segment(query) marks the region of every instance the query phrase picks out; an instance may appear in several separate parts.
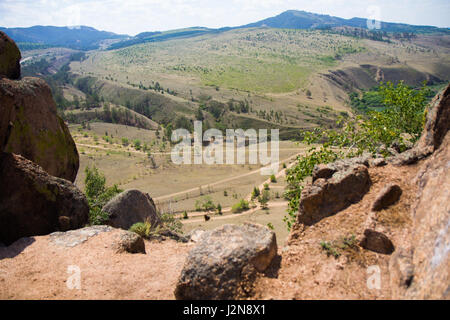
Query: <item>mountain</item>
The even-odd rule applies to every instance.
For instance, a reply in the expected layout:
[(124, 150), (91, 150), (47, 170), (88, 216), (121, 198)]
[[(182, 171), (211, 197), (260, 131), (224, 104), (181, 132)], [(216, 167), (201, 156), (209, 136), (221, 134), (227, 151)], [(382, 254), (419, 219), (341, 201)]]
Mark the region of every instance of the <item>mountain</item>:
[[(363, 32), (368, 33), (367, 38), (372, 38), (371, 34), (367, 25), (367, 19), (363, 18), (357, 18), (347, 19), (326, 15), (317, 14), (303, 11), (290, 10), (282, 13), (274, 17), (271, 17), (257, 22), (237, 27), (227, 27), (216, 29), (197, 27), (173, 30), (162, 32), (143, 32), (132, 38), (112, 44), (108, 49), (118, 49), (142, 43), (164, 41), (179, 38), (187, 38), (214, 33), (219, 33), (235, 29), (262, 27), (293, 29), (336, 29), (348, 27), (352, 28), (365, 29)], [(419, 26), (397, 23), (380, 22), (380, 31), (392, 33), (446, 33), (450, 34), (449, 28), (440, 28), (432, 26)]]
[(191, 27), (193, 28), (188, 28), (171, 30), (162, 32), (157, 31), (155, 32), (144, 32), (139, 34), (132, 38), (112, 44), (108, 49), (117, 49), (127, 47), (138, 44), (142, 43), (153, 42), (159, 42), (168, 40), (193, 37), (213, 33), (219, 33), (223, 31), (229, 30), (232, 28), (227, 28), (213, 29), (201, 27)]
[[(274, 17), (269, 18), (253, 23), (242, 26), (239, 28), (262, 27), (297, 29), (320, 29), (338, 27), (352, 27), (368, 29), (367, 23), (367, 19), (363, 18), (357, 18), (347, 19), (326, 15), (312, 13), (303, 11), (291, 10), (282, 13)], [(443, 32), (448, 33), (450, 32), (448, 28), (441, 28), (430, 26), (419, 26), (397, 23), (380, 22), (380, 31), (393, 32), (407, 32), (422, 33)]]
[(43, 26), (34, 26), (27, 28), (6, 28), (0, 27), (0, 31), (4, 32), (12, 38), (16, 43), (28, 43), (39, 44), (48, 46), (65, 47), (80, 50), (90, 50), (97, 49), (101, 41), (109, 39), (124, 39), (129, 37), (125, 35), (118, 35), (112, 32), (100, 31), (93, 28), (84, 26), (76, 27), (65, 27)]

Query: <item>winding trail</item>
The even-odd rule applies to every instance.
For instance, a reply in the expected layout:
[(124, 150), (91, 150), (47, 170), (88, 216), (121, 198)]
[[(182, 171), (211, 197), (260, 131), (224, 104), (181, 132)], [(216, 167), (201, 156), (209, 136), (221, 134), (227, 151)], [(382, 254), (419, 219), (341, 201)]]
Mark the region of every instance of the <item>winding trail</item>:
[[(198, 190), (200, 188), (206, 188), (219, 185), (233, 180), (259, 173), (261, 169), (266, 168), (270, 168), (270, 165), (265, 167), (257, 169), (247, 173), (220, 180), (213, 183), (208, 184), (197, 187), (192, 188), (178, 192), (158, 197), (152, 199), (155, 201), (159, 201), (191, 192)], [(277, 163), (279, 165), (282, 163), (289, 161), (296, 158), (304, 152), (301, 152), (282, 160)], [(283, 169), (275, 175), (277, 178), (285, 174), (285, 169)], [(265, 183), (270, 183), (270, 177), (259, 186), (260, 190)], [(300, 150), (304, 151), (307, 148), (299, 148), (294, 150)], [(290, 168), (294, 164), (290, 164), (287, 168)], [(250, 195), (245, 199), (250, 199), (251, 195)]]

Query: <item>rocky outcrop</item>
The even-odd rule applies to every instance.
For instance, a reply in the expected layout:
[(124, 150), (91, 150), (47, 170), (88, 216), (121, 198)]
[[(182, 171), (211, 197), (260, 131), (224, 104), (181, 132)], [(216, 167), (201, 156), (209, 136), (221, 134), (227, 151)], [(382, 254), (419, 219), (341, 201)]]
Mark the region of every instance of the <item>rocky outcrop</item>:
[(201, 237), (196, 247), (191, 250), (184, 266), (175, 291), (175, 298), (180, 299), (234, 299), (249, 292), (248, 286), (252, 273), (265, 271), (277, 253), (276, 235), (264, 226), (252, 224), (245, 224), (241, 226), (235, 225), (225, 225), (214, 230), (205, 232)]
[(86, 242), (91, 238), (103, 233), (114, 233), (114, 236), (108, 246), (114, 249), (116, 253), (121, 253), (125, 252), (130, 253), (141, 253), (145, 254), (145, 244), (143, 239), (135, 233), (119, 229), (115, 229), (109, 226), (101, 225), (91, 226), (80, 229), (63, 232), (55, 232), (50, 234), (49, 241), (55, 245), (70, 248), (78, 246)]
[(109, 218), (106, 224), (116, 228), (121, 228), (127, 230), (135, 223), (149, 221), (153, 228), (161, 224), (160, 218), (156, 210), (155, 204), (149, 195), (145, 194), (138, 190), (126, 190), (112, 199), (101, 210), (109, 214)]
[(432, 148), (432, 151), (437, 150), (443, 141), (446, 134), (447, 134), (450, 121), (450, 83), (444, 91), (435, 96), (433, 100), (427, 108), (427, 118), (424, 131), (418, 143), (417, 148), (420, 149)]
[[(450, 293), (450, 177), (450, 136), (448, 132), (440, 147), (426, 163), (418, 173), (416, 182), (419, 187), (419, 193), (415, 204), (412, 209), (411, 215), (413, 219), (412, 233), (406, 242), (411, 242), (412, 251), (410, 262), (414, 271), (411, 282), (403, 297), (410, 299), (450, 299)], [(394, 270), (393, 274), (402, 274), (396, 265), (399, 265), (398, 259), (393, 258), (391, 264)], [(394, 278), (393, 282), (402, 282)]]
[(369, 167), (370, 163), (372, 159), (371, 155), (367, 154), (358, 157), (339, 160), (331, 163), (326, 164), (322, 164), (316, 165), (313, 169), (312, 176), (313, 182), (320, 178), (327, 179), (332, 178), (333, 174), (339, 171), (344, 171), (356, 165), (363, 165)]
[(389, 267), (392, 293), (394, 299), (450, 299), (450, 293), (450, 201), (450, 136), (448, 132), (450, 125), (450, 84), (444, 91), (436, 96), (428, 107), (425, 129), (418, 143), (414, 148), (394, 159), (394, 164), (411, 164), (423, 159), (432, 154), (428, 159), (424, 160), (420, 167), (414, 182), (418, 188), (418, 194), (412, 206), (410, 215), (413, 222), (411, 230), (403, 240), (401, 245), (391, 259)]
[[(85, 196), (73, 184), (66, 180), (51, 176), (39, 166), (19, 155), (7, 153), (0, 153), (0, 241), (9, 244), (22, 237), (34, 235), (45, 235), (57, 230), (76, 229), (84, 226), (88, 221), (89, 208)], [(65, 221), (63, 225), (59, 225), (61, 221)]]
[(7, 36), (4, 32), (0, 31), (0, 78), (4, 77), (15, 80), (20, 78), (21, 71), (20, 66), (21, 54), (17, 46), (12, 39)]
[(50, 234), (49, 241), (54, 244), (60, 246), (69, 247), (75, 247), (87, 241), (91, 238), (105, 232), (110, 232), (115, 230), (109, 226), (91, 226), (80, 229), (64, 232), (55, 232)]
[[(334, 214), (359, 201), (369, 190), (371, 183), (367, 167), (362, 164), (356, 164), (353, 159), (348, 162), (342, 161), (332, 164), (326, 165), (334, 173), (328, 179), (322, 178), (316, 179), (311, 185), (307, 185), (302, 191), (297, 222), (306, 225), (312, 225), (324, 218)], [(319, 172), (324, 172), (324, 170), (316, 170), (316, 177)]]
[(0, 79), (0, 112), (2, 116), (0, 120), (0, 142), (4, 151), (21, 155), (39, 165), (50, 174), (74, 182), (79, 166), (79, 156), (75, 144), (65, 123), (57, 114), (56, 106), (53, 100), (50, 88), (43, 80), (35, 78), (24, 78), (23, 80), (17, 81), (6, 79)]

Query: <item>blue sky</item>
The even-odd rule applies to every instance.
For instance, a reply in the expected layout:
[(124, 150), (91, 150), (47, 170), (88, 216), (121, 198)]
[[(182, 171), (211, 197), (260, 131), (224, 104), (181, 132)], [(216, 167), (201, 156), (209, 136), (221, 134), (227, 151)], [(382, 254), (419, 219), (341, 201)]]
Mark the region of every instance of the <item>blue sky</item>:
[(347, 18), (357, 17), (370, 18), (391, 22), (398, 22), (421, 25), (432, 25), (442, 27), (450, 27), (450, 0), (335, 0), (176, 0), (0, 0), (0, 26), (9, 27), (26, 27), (34, 25), (44, 25), (67, 26), (82, 25), (91, 26), (97, 29), (132, 35), (145, 31), (158, 31), (195, 26), (215, 27), (236, 26), (258, 21), (278, 14), (289, 9), (301, 10)]

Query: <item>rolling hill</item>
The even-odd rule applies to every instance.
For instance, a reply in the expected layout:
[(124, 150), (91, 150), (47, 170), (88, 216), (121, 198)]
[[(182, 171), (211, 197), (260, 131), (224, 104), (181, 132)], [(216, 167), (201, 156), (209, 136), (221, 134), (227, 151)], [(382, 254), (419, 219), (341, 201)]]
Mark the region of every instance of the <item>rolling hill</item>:
[(37, 44), (54, 47), (65, 47), (78, 50), (90, 50), (97, 49), (101, 41), (112, 39), (123, 39), (129, 37), (125, 35), (118, 35), (111, 32), (99, 31), (93, 28), (84, 26), (76, 27), (35, 26), (27, 28), (6, 28), (0, 27), (0, 31), (2, 31), (9, 35), (12, 39), (20, 45), (24, 43), (33, 44)]

